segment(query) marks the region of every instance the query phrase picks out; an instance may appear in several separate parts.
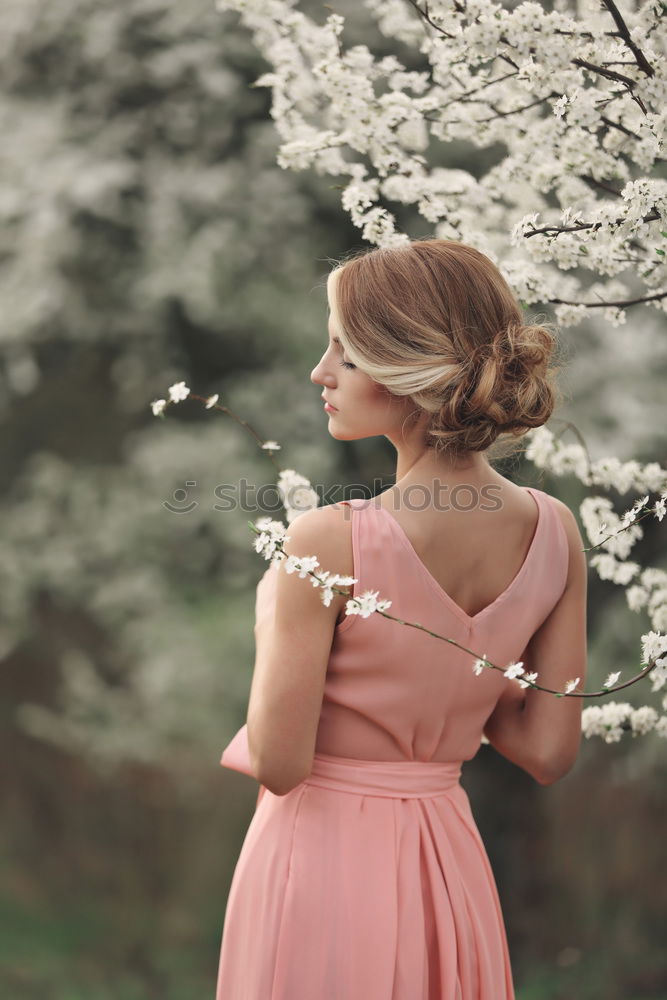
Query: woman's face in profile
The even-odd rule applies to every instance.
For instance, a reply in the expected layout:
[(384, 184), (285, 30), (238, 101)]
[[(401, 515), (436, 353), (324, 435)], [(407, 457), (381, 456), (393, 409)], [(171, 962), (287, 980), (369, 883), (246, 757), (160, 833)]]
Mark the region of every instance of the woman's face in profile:
[(329, 421), (328, 430), (335, 439), (352, 440), (381, 435), (392, 437), (400, 431), (406, 412), (407, 399), (394, 395), (349, 361), (341, 343), (335, 296), (337, 270), (330, 274), (327, 284), (329, 311), (327, 349), (310, 375), (312, 383), (323, 386), (322, 396), (336, 409), (324, 409)]

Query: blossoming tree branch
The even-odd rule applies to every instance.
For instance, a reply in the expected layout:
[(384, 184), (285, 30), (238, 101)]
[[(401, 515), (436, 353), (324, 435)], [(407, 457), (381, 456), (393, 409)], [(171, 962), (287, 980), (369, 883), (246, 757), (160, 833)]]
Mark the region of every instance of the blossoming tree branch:
[[(460, 239), (490, 255), (525, 305), (552, 303), (558, 324), (569, 327), (594, 310), (614, 324), (625, 323), (627, 308), (640, 302), (663, 312), (667, 306), (667, 182), (664, 177), (667, 106), (665, 3), (660, 0), (619, 5), (610, 0), (555, 0), (553, 11), (529, 1), (510, 8), (487, 0), (363, 0), (363, 5), (397, 52), (413, 49), (410, 62), (424, 68), (408, 69), (396, 54), (376, 58), (366, 45), (344, 45), (344, 18), (334, 12), (321, 25), (300, 11), (295, 0), (217, 0), (220, 11), (237, 10), (271, 69), (254, 84), (272, 88), (272, 115), (281, 140), (278, 163), (296, 171), (309, 167), (343, 180), (342, 202), (366, 240), (383, 246), (405, 241), (390, 203), (413, 205), (441, 239)], [(447, 145), (464, 141), (489, 152), (493, 163), (480, 178), (470, 170), (445, 168)]]
[[(561, 697), (598, 698), (630, 686), (651, 674), (653, 690), (658, 691), (667, 685), (667, 635), (651, 631), (641, 637), (643, 666), (630, 678), (620, 682), (621, 671), (610, 672), (600, 691), (582, 692), (577, 690), (580, 678), (569, 680), (563, 692), (537, 684), (538, 672), (526, 672), (521, 661), (502, 666), (492, 663), (486, 656), (427, 628), (419, 623), (409, 622), (387, 613), (391, 600), (379, 597), (379, 591), (367, 591), (346, 601), (345, 615), (357, 614), (365, 618), (377, 613), (399, 624), (421, 630), (436, 638), (456, 646), (473, 656), (472, 669), (477, 676), (486, 668), (500, 671), (523, 688), (530, 687)], [(287, 573), (297, 572), (300, 578), (310, 577), (312, 585), (321, 589), (321, 597), (326, 607), (330, 604), (334, 593), (347, 594), (347, 588), (358, 579), (321, 569), (315, 556), (286, 556), (282, 546), (290, 537), (283, 522), (264, 517), (248, 524), (257, 536), (254, 542), (255, 550), (273, 563), (283, 564)], [(660, 736), (667, 737), (667, 714), (660, 715), (652, 706), (633, 707), (627, 703), (610, 702), (605, 707), (591, 706), (582, 712), (582, 725), (585, 736), (600, 735), (608, 742), (617, 742), (625, 729), (635, 734), (655, 730)], [(168, 399), (160, 398), (150, 403), (154, 416), (164, 417), (168, 405), (190, 398), (200, 400), (207, 409), (215, 408), (229, 415), (254, 437), (258, 445), (267, 453), (278, 469), (273, 453), (281, 448), (276, 441), (263, 441), (247, 422), (219, 403), (218, 393), (206, 398), (191, 393), (183, 381), (169, 387)], [(304, 511), (318, 506), (318, 496), (307, 479), (291, 469), (280, 471), (277, 485), (288, 523)], [(641, 510), (647, 506), (650, 497), (646, 496), (623, 515), (618, 532), (608, 535), (591, 547), (608, 543), (630, 530), (641, 531), (635, 523)], [(667, 489), (651, 508), (647, 508), (642, 516), (652, 513), (662, 522), (667, 506)], [(596, 531), (601, 534), (607, 527), (606, 523), (597, 525)], [(663, 700), (663, 709), (667, 710), (667, 694)]]

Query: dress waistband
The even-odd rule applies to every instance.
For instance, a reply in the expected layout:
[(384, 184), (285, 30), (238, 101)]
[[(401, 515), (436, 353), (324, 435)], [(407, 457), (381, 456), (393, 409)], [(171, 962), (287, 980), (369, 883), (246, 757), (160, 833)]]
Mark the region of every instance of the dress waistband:
[[(315, 752), (311, 771), (303, 783), (346, 792), (396, 798), (409, 798), (432, 797), (444, 793), (458, 784), (463, 762), (444, 762), (407, 760), (397, 761), (379, 761), (338, 756)], [(247, 726), (243, 725), (224, 750), (220, 762), (223, 766), (253, 776), (247, 744)]]
[(311, 772), (302, 783), (352, 793), (397, 798), (415, 798), (432, 797), (444, 793), (459, 783), (462, 762), (429, 762), (409, 760), (399, 761), (377, 761), (337, 756), (315, 752)]

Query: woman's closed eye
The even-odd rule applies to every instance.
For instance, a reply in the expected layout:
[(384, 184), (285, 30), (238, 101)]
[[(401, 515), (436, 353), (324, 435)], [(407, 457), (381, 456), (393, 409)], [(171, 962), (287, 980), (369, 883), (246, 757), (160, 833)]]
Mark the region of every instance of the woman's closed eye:
[(343, 367), (350, 369), (354, 369), (356, 366), (352, 363), (341, 360), (340, 363)]

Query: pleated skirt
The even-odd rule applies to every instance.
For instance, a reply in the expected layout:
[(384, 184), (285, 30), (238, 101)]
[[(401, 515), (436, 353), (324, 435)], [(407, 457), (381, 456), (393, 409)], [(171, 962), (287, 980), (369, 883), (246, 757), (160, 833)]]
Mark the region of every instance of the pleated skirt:
[(238, 859), (226, 904), (215, 1000), (515, 1000), (504, 923), (492, 870), (460, 779), (460, 763), (369, 761), (316, 753), (310, 776), (284, 796), (276, 796), (263, 786)]

